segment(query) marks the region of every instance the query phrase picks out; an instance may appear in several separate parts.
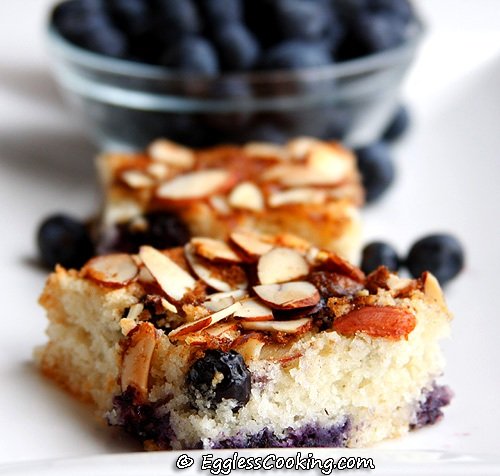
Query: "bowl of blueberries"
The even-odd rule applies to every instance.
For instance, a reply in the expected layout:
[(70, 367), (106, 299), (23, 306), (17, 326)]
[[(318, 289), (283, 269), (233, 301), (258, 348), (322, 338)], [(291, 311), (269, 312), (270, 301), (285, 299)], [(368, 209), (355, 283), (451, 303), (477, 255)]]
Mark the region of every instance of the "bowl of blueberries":
[(70, 102), (83, 119), (94, 140), (101, 148), (140, 149), (156, 138), (165, 137), (192, 147), (206, 147), (216, 144), (255, 141), (283, 142), (292, 137), (303, 135), (342, 140), (351, 146), (362, 147), (380, 138), (398, 107), (399, 86), (415, 55), (424, 28), (408, 0), (69, 0), (56, 5), (51, 12), (48, 24), (48, 37), (56, 77)]

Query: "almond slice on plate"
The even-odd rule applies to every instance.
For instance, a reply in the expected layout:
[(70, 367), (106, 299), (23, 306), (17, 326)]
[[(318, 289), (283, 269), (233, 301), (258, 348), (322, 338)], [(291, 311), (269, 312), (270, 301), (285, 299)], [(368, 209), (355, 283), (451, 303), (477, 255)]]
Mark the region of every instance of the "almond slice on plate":
[(278, 247), (271, 250), (259, 258), (257, 269), (258, 280), (262, 284), (271, 284), (282, 283), (295, 280), (305, 276), (309, 273), (309, 266), (303, 256), (298, 252), (289, 248), (282, 248)]
[(192, 238), (190, 241), (194, 252), (198, 255), (210, 260), (234, 263), (240, 263), (242, 260), (233, 250), (228, 244), (223, 241), (209, 238)]
[(279, 332), (289, 334), (293, 334), (301, 332), (311, 327), (312, 322), (312, 318), (301, 318), (301, 319), (282, 321), (242, 321), (241, 325), (244, 329), (249, 330), (273, 332)]
[(125, 392), (130, 385), (137, 391), (136, 396), (139, 400), (144, 400), (147, 395), (149, 372), (152, 358), (156, 343), (156, 332), (154, 327), (151, 323), (141, 322), (128, 333), (123, 356), (121, 371), (121, 390)]
[(139, 269), (130, 255), (121, 253), (101, 256), (93, 258), (82, 268), (83, 275), (100, 284), (115, 287), (122, 287), (128, 284), (137, 276)]
[(320, 301), (320, 296), (316, 287), (307, 281), (298, 281), (279, 284), (271, 284), (255, 286), (253, 289), (260, 298), (273, 309), (294, 309), (316, 305)]
[[(226, 292), (238, 289), (245, 289), (247, 286), (247, 282), (246, 277), (243, 271), (237, 276), (240, 280), (235, 280), (236, 276), (235, 275), (231, 281), (225, 278), (223, 265), (219, 264), (214, 264), (210, 267), (201, 261), (194, 252), (193, 247), (189, 242), (184, 248), (184, 253), (187, 261), (194, 272), (199, 278), (209, 286), (219, 291)], [(233, 264), (229, 266), (234, 266), (238, 270), (237, 265)]]
[(201, 331), (214, 324), (232, 315), (240, 308), (241, 304), (237, 302), (224, 309), (202, 318), (183, 324), (172, 331), (167, 335), (171, 339), (176, 339), (188, 334)]
[(186, 203), (207, 197), (226, 188), (230, 187), (233, 181), (233, 177), (228, 171), (220, 169), (213, 169), (209, 170), (202, 170), (185, 174), (179, 175), (159, 186), (156, 192), (156, 196), (162, 200), (172, 202), (182, 202)]
[(165, 163), (172, 166), (186, 169), (193, 167), (195, 160), (195, 156), (193, 151), (187, 148), (170, 141), (163, 139), (158, 139), (149, 146), (148, 152), (151, 158), (156, 161)]
[(148, 188), (154, 185), (154, 181), (151, 177), (146, 174), (136, 170), (127, 170), (121, 173), (121, 177), (122, 181), (126, 183), (130, 187), (135, 189), (144, 188)]
[(247, 321), (264, 321), (273, 320), (274, 318), (273, 314), (271, 309), (260, 302), (257, 299), (254, 298), (241, 301), (241, 307), (235, 312), (234, 317), (236, 318), (240, 318)]
[(245, 231), (239, 231), (237, 232), (233, 232), (230, 236), (231, 241), (240, 249), (244, 252), (246, 256), (253, 258), (257, 258), (263, 255), (268, 252), (273, 248), (273, 244), (266, 242), (258, 235), (251, 232)]
[(263, 195), (258, 186), (251, 182), (243, 182), (234, 188), (230, 194), (228, 200), (230, 206), (237, 209), (249, 210), (258, 212), (263, 210), (265, 204)]
[(408, 334), (413, 331), (416, 325), (416, 318), (411, 312), (405, 309), (391, 306), (368, 306), (352, 310), (348, 313), (334, 319), (333, 324), (333, 330), (342, 335), (347, 336), (352, 336), (359, 332), (363, 332), (374, 338), (385, 338), (393, 340), (398, 340), (402, 338), (408, 338)]
[(284, 191), (272, 193), (267, 200), (270, 207), (277, 208), (286, 205), (309, 204), (321, 204), (325, 202), (327, 198), (327, 191), (311, 188), (297, 188)]
[(167, 296), (176, 301), (181, 301), (188, 292), (194, 289), (196, 281), (192, 276), (164, 254), (150, 246), (141, 246), (139, 255), (145, 265)]

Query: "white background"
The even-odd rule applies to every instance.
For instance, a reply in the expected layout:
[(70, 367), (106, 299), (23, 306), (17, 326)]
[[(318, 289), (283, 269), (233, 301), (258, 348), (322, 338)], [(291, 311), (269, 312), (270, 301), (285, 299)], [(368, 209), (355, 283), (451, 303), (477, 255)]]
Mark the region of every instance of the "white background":
[[(442, 423), (380, 446), (389, 449), (427, 449), (500, 455), (500, 314), (499, 310), (500, 224), (498, 208), (500, 196), (500, 0), (423, 0), (418, 2), (430, 29), (403, 93), (414, 113), (414, 125), (410, 134), (396, 149), (399, 180), (383, 201), (365, 212), (366, 238), (390, 239), (403, 253), (415, 239), (431, 231), (451, 231), (463, 239), (467, 252), (466, 272), (447, 288), (449, 304), (455, 314), (453, 338), (444, 345), (448, 363), (445, 379), (457, 394)], [(36, 302), (46, 274), (34, 266), (34, 231), (40, 218), (60, 209), (84, 217), (96, 209), (98, 202), (92, 159), (95, 152), (82, 133), (82, 129), (62, 103), (49, 73), (42, 28), (49, 0), (0, 1), (0, 287), (2, 294), (0, 337), (0, 464), (17, 461), (121, 452), (138, 448), (92, 420), (90, 411), (41, 378), (32, 364), (32, 348), (44, 342), (45, 316)]]

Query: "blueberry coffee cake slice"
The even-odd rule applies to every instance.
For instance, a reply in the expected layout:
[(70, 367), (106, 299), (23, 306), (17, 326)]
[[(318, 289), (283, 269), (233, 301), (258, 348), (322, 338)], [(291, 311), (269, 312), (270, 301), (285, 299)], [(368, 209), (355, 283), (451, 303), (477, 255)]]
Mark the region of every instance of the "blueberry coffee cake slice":
[(192, 236), (206, 236), (226, 240), (232, 231), (242, 228), (252, 229), (262, 233), (293, 233), (352, 260), (356, 256), (359, 246), (359, 208), (363, 201), (363, 191), (354, 155), (337, 143), (320, 141), (310, 138), (298, 138), (282, 146), (265, 143), (250, 143), (244, 146), (222, 146), (197, 151), (165, 140), (155, 141), (144, 154), (107, 153), (98, 158), (98, 167), (105, 192), (105, 201), (98, 229), (98, 253), (117, 251), (136, 253), (140, 245), (147, 244), (160, 248), (182, 245)]
[(66, 270), (59, 266), (49, 278), (40, 300), (49, 315), (48, 343), (36, 353), (41, 370), (77, 397), (91, 403), (103, 419), (137, 437), (147, 449), (225, 448), (315, 446), (359, 447), (404, 434), (410, 430), (436, 422), (442, 415), (441, 407), (449, 403), (451, 391), (435, 382), (442, 372), (443, 361), (438, 341), (449, 333), (450, 316), (437, 280), (427, 271), (417, 280), (404, 279), (381, 267), (367, 276), (333, 252), (321, 250), (292, 235), (264, 235), (235, 231), (227, 241), (194, 237), (184, 246), (161, 251), (145, 244), (137, 254), (110, 254), (91, 259), (81, 270)]

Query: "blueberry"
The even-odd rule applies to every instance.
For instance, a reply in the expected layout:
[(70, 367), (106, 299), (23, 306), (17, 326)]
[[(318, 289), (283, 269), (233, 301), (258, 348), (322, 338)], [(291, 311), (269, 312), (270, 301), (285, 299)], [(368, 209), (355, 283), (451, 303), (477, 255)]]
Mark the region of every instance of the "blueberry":
[(396, 112), (388, 126), (384, 132), (382, 138), (386, 141), (390, 142), (395, 141), (402, 137), (409, 127), (410, 123), (410, 116), (408, 110), (405, 106), (401, 105)]
[(88, 32), (81, 41), (81, 46), (85, 47), (85, 48), (97, 53), (112, 57), (123, 58), (127, 57), (128, 45), (126, 36), (120, 31), (114, 27), (108, 26), (107, 28), (99, 29)]
[(425, 271), (429, 271), (434, 274), (441, 284), (445, 284), (452, 279), (457, 276), (464, 266), (464, 250), (457, 238), (449, 234), (433, 234), (418, 240), (411, 248), (406, 261), (406, 264), (412, 276), (418, 277)]
[(369, 8), (375, 11), (382, 11), (393, 14), (406, 23), (408, 23), (415, 18), (415, 13), (410, 3), (406, 0), (369, 0)]
[(168, 30), (177, 34), (194, 34), (199, 32), (201, 28), (201, 22), (196, 8), (192, 0), (158, 0), (158, 19), (164, 29)]
[(211, 29), (216, 30), (220, 25), (224, 25), (228, 23), (238, 23), (242, 21), (243, 17), (243, 4), (242, 0), (198, 0), (199, 7)]
[(152, 21), (150, 9), (147, 4), (142, 0), (112, 0), (110, 10), (114, 21), (117, 26), (128, 34), (134, 37), (145, 34), (151, 26)]
[(276, 26), (281, 30), (282, 38), (287, 39), (318, 40), (326, 35), (329, 25), (329, 19), (330, 12), (325, 3), (323, 2), (307, 0), (279, 0), (275, 2)]
[(356, 153), (359, 169), (361, 173), (367, 203), (373, 202), (380, 198), (392, 183), (395, 177), (395, 171), (392, 159), (391, 153), (386, 143), (380, 141), (357, 150)]
[(373, 242), (364, 247), (362, 254), (361, 268), (366, 275), (376, 270), (380, 266), (384, 266), (393, 271), (397, 271), (400, 266), (400, 260), (396, 251), (391, 245), (383, 242)]
[(215, 409), (223, 399), (232, 399), (236, 401), (235, 411), (244, 406), (250, 400), (251, 382), (250, 372), (241, 355), (233, 350), (226, 352), (219, 350), (208, 350), (203, 357), (194, 362), (187, 375), (186, 382), (190, 400), (193, 406), (200, 409), (209, 408)]
[(295, 40), (291, 40), (279, 44), (265, 52), (261, 62), (262, 69), (269, 70), (291, 70), (315, 67), (323, 66), (331, 63), (331, 58), (329, 52), (322, 43), (306, 42)]
[(259, 45), (252, 33), (243, 25), (236, 23), (230, 23), (220, 27), (215, 36), (215, 42), (219, 55), (222, 67), (226, 70), (232, 71), (233, 70), (246, 70), (252, 68), (257, 61), (260, 51)]
[(164, 53), (161, 59), (161, 64), (186, 73), (194, 73), (210, 75), (216, 75), (219, 69), (218, 58), (215, 49), (209, 41), (201, 37), (193, 36), (183, 38), (177, 42), (170, 45)]
[(67, 268), (80, 268), (93, 254), (93, 245), (88, 231), (85, 225), (81, 222), (69, 216), (62, 214), (58, 214), (46, 218), (40, 225), (37, 232), (37, 243), (40, 260), (43, 264), (49, 268), (53, 268), (57, 263)]

